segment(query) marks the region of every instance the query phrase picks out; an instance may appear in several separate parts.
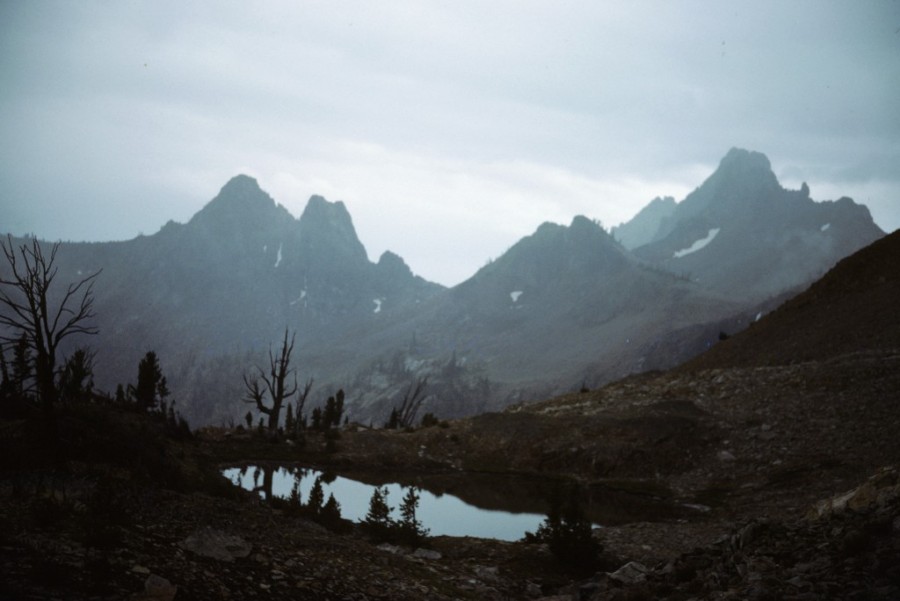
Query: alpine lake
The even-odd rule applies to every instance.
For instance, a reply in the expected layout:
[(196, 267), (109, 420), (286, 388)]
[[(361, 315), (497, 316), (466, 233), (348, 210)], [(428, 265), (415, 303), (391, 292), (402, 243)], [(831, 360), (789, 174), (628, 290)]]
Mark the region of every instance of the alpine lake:
[[(533, 476), (477, 473), (446, 473), (398, 477), (386, 474), (337, 473), (296, 465), (255, 464), (232, 467), (223, 470), (222, 475), (238, 487), (258, 493), (264, 501), (275, 497), (289, 499), (295, 487), (302, 502), (307, 502), (316, 479), (321, 478), (325, 500), (332, 494), (339, 504), (342, 518), (356, 522), (364, 521), (375, 487), (386, 487), (388, 505), (393, 509), (392, 517), (399, 518), (399, 507), (408, 488), (413, 487), (420, 493), (416, 516), (432, 536), (473, 537), (512, 541), (521, 540), (527, 532), (535, 532), (544, 520), (551, 504), (551, 499), (563, 489), (562, 481)], [(587, 518), (597, 527), (641, 521), (654, 521), (695, 514), (704, 508), (677, 504), (647, 488), (638, 492), (608, 485), (576, 486), (574, 493)]]

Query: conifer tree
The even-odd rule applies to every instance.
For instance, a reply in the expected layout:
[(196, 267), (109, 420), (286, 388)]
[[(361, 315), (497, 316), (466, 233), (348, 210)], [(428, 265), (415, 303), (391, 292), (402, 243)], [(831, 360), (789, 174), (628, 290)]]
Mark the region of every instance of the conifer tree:
[(143, 359), (139, 362), (137, 384), (129, 387), (129, 392), (141, 410), (148, 411), (156, 409), (169, 393), (166, 380), (162, 373), (156, 353), (152, 351), (148, 351)]
[(337, 530), (341, 529), (342, 521), (340, 504), (336, 500), (333, 494), (330, 494), (328, 499), (322, 508), (320, 515), (320, 522), (326, 527), (332, 530)]
[(324, 503), (324, 494), (321, 476), (317, 477), (311, 490), (309, 498), (306, 506), (309, 513), (315, 516), (321, 513)]
[(293, 410), (293, 406), (290, 404), (288, 404), (286, 412), (285, 421), (285, 432), (288, 437), (293, 436), (295, 429), (295, 423)]
[(389, 537), (394, 525), (394, 521), (390, 516), (392, 509), (388, 504), (388, 492), (387, 487), (376, 487), (371, 497), (368, 512), (362, 524), (363, 527), (375, 541), (385, 540)]
[(93, 392), (93, 379), (94, 353), (84, 348), (79, 348), (66, 360), (60, 379), (59, 389), (61, 399), (65, 402), (83, 402), (89, 400)]
[(415, 487), (409, 487), (400, 507), (400, 520), (398, 526), (401, 540), (407, 544), (415, 546), (419, 544), (428, 534), (428, 530), (424, 528), (421, 522), (417, 519), (416, 514), (420, 497), (419, 493)]
[(528, 542), (546, 542), (551, 552), (559, 562), (575, 570), (589, 571), (594, 568), (602, 546), (593, 538), (591, 524), (585, 515), (578, 501), (577, 493), (574, 489), (570, 489), (564, 503), (561, 491), (556, 491), (551, 499), (551, 505), (546, 518), (535, 534), (527, 533), (524, 539)]

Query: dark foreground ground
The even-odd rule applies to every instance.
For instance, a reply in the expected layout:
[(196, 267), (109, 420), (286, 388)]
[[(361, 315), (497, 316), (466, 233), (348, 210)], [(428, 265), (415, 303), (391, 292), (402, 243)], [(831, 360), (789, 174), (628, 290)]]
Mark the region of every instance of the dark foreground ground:
[[(245, 433), (210, 429), (181, 440), (157, 421), (119, 409), (84, 407), (60, 411), (51, 425), (41, 418), (0, 420), (0, 598), (19, 599), (679, 599), (900, 599), (900, 476), (892, 466), (900, 465), (899, 352), (873, 351), (791, 365), (676, 372), (631, 378), (595, 391), (407, 433), (345, 428), (331, 449), (320, 436), (310, 436), (304, 445), (267, 441)], [(217, 474), (220, 466), (246, 461), (297, 462), (363, 473), (429, 476), (496, 473), (530, 474), (632, 493), (673, 511), (624, 513), (617, 523), (594, 532), (604, 549), (598, 563), (579, 573), (557, 562), (544, 545), (432, 537), (415, 548), (374, 544), (355, 527), (338, 534), (289, 511), (235, 490)]]

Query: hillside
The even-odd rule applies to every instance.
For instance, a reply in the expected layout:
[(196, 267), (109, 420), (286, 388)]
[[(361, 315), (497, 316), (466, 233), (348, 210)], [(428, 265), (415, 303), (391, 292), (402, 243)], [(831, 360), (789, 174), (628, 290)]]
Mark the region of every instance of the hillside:
[(842, 260), (823, 277), (748, 329), (718, 344), (709, 351), (688, 362), (678, 369), (685, 371), (722, 368), (779, 365), (826, 359), (844, 354), (884, 349), (900, 349), (900, 241), (900, 231), (888, 235), (856, 253)]
[[(789, 313), (793, 300), (727, 342), (748, 352), (722, 363), (633, 376), (596, 389), (406, 431), (350, 425), (330, 435), (308, 430), (296, 441), (250, 433), (241, 428), (210, 428), (189, 436), (132, 407), (91, 403), (60, 408), (53, 420), (39, 413), (0, 420), (0, 467), (5, 485), (0, 488), (2, 594), (14, 598), (213, 598), (494, 599), (738, 599), (835, 598), (896, 599), (900, 591), (898, 531), (900, 489), (900, 418), (895, 391), (900, 390), (900, 354), (896, 346), (896, 233), (849, 257), (808, 290), (815, 298)], [(538, 489), (572, 485), (588, 515), (601, 524), (590, 536), (604, 546), (601, 557), (581, 572), (553, 558), (546, 544), (434, 536), (418, 548), (378, 544), (349, 523), (341, 533), (329, 531), (288, 502), (267, 504), (231, 489), (217, 473), (221, 466), (247, 463), (272, 467), (280, 462), (319, 467), (335, 474), (352, 472), (368, 482), (398, 481), (494, 506), (511, 477), (539, 483)], [(798, 361), (758, 365), (751, 350), (795, 340), (816, 340), (818, 304), (832, 312), (829, 336), (840, 341)], [(871, 296), (887, 335), (868, 337), (855, 312)], [(547, 501), (528, 486), (515, 487), (515, 510), (540, 511)]]

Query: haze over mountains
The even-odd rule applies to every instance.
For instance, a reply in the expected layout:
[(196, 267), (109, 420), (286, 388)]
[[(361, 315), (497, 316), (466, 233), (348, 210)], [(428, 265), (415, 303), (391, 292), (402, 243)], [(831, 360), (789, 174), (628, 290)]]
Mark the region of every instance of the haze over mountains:
[(644, 369), (671, 367), (714, 343), (720, 330), (734, 331), (819, 277), (837, 261), (882, 236), (866, 208), (845, 197), (835, 202), (814, 202), (806, 185), (799, 190), (782, 189), (763, 154), (732, 148), (713, 175), (681, 202), (656, 199), (630, 222), (608, 231), (584, 217), (575, 217), (568, 226), (546, 223), (461, 284), (449, 289), (415, 276), (400, 257), (387, 251), (375, 263), (369, 259), (344, 205), (314, 195), (298, 220), (266, 194), (252, 178), (237, 175), (185, 225), (170, 222), (157, 233), (121, 243), (64, 243), (58, 258), (61, 280), (104, 269), (95, 286), (98, 337), (87, 341), (98, 352), (97, 386), (112, 391), (125, 374), (132, 375), (145, 352), (156, 350), (180, 410), (196, 425), (243, 416), (241, 374), (260, 360), (287, 327), (297, 331), (296, 365), (301, 379), (314, 378), (313, 406), (340, 385), (347, 391), (350, 419), (383, 421), (398, 396), (417, 378), (429, 376), (429, 397), (423, 410), (449, 417), (499, 408), (512, 402), (602, 382)]

